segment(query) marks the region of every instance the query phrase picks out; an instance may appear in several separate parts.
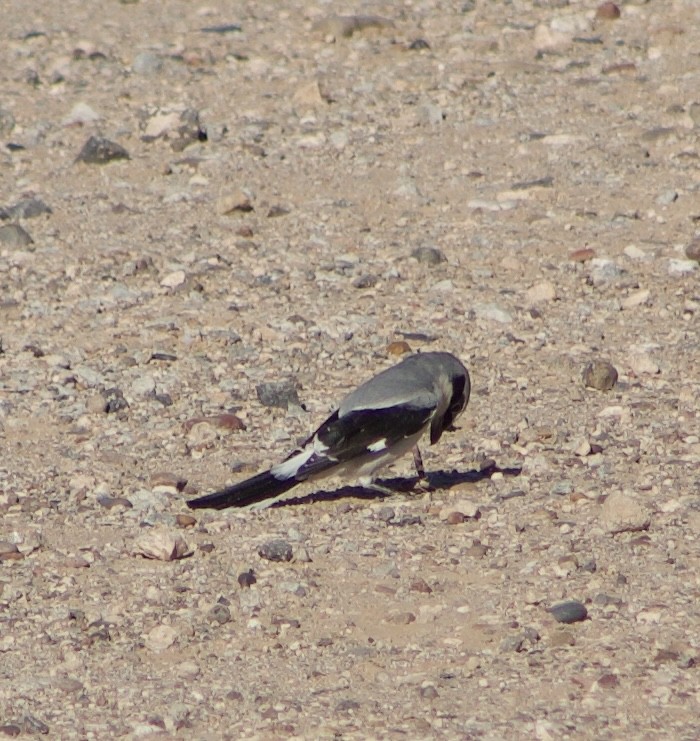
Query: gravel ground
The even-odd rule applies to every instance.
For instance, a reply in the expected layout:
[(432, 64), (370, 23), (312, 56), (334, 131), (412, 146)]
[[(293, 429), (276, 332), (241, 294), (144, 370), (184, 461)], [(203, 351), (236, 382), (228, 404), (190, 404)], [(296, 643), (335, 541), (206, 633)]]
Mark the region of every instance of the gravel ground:
[[(359, 3), (337, 18), (335, 3), (42, 2), (9, 0), (0, 36), (0, 737), (47, 733), (54, 738), (696, 739), (700, 733), (700, 441), (699, 437), (700, 5), (694, 0), (641, 1), (600, 6), (576, 0)], [(411, 491), (411, 456), (387, 472), (404, 490), (383, 499), (335, 481), (300, 487), (298, 502), (260, 512), (188, 512), (183, 501), (275, 463), (322, 421), (345, 391), (396, 361), (407, 349), (454, 351), (471, 369), (474, 395), (457, 431), (423, 452), (435, 491)], [(281, 380), (300, 400), (272, 407), (268, 385)]]

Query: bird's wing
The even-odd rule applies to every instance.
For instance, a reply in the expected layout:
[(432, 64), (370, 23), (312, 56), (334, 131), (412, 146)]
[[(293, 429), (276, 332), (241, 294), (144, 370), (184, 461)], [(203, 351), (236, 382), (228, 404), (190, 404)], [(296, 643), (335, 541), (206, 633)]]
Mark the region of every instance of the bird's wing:
[[(294, 451), (278, 468), (284, 467), (296, 459), (301, 463), (294, 473), (297, 480), (304, 480), (340, 464), (365, 456), (378, 455), (420, 432), (428, 425), (435, 410), (434, 406), (422, 407), (408, 404), (378, 409), (360, 409), (351, 411), (342, 416), (336, 410), (300, 448)], [(300, 454), (304, 451), (314, 451), (304, 461)]]

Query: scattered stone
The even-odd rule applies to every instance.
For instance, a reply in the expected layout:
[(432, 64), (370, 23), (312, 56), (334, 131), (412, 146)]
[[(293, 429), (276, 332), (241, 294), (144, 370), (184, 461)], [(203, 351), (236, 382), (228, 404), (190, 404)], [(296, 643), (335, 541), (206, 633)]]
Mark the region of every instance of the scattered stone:
[(554, 618), (557, 622), (569, 624), (585, 620), (588, 616), (586, 607), (580, 602), (575, 600), (571, 600), (557, 604), (549, 608), (548, 611)]
[(175, 516), (177, 526), (184, 529), (193, 527), (197, 522), (196, 518), (188, 514), (180, 513)]
[(631, 369), (636, 376), (647, 375), (655, 375), (660, 373), (660, 366), (646, 353), (634, 353), (629, 359), (629, 364)]
[(407, 625), (416, 621), (416, 616), (412, 612), (406, 611), (392, 611), (387, 614), (386, 621), (398, 625)]
[(678, 194), (675, 190), (669, 189), (659, 194), (656, 199), (656, 203), (659, 205), (666, 206), (670, 205), (675, 202), (678, 198)]
[(172, 533), (162, 529), (150, 529), (143, 533), (134, 543), (133, 554), (156, 560), (169, 561), (177, 560), (191, 555), (192, 551), (180, 533)]
[(365, 289), (374, 287), (377, 284), (378, 280), (377, 276), (370, 274), (364, 274), (356, 277), (352, 282), (352, 286), (357, 289)]
[(529, 289), (526, 294), (526, 297), (529, 303), (532, 304), (543, 302), (549, 302), (555, 300), (557, 296), (555, 287), (550, 281), (543, 281), (536, 284)]
[(695, 272), (698, 268), (698, 262), (693, 259), (670, 259), (668, 265), (668, 273), (672, 276), (685, 276)]
[(168, 649), (174, 644), (178, 637), (177, 631), (172, 626), (166, 625), (158, 625), (150, 630), (145, 639), (145, 646), (150, 650), (154, 652), (160, 652)]
[(22, 199), (15, 204), (4, 209), (0, 209), (0, 218), (5, 219), (27, 219), (37, 217), (43, 214), (51, 214), (52, 210), (43, 200), (34, 197)]
[(607, 20), (615, 20), (620, 18), (620, 8), (613, 2), (603, 2), (596, 10), (596, 18)]
[(86, 142), (77, 157), (76, 161), (88, 164), (105, 164), (112, 161), (131, 158), (126, 149), (120, 145), (105, 138), (95, 136), (91, 136)]
[(575, 638), (572, 632), (568, 630), (558, 629), (551, 632), (549, 639), (549, 646), (553, 648), (568, 647), (575, 645)]
[(635, 292), (627, 296), (621, 300), (621, 307), (626, 310), (628, 310), (648, 303), (650, 296), (650, 291), (647, 289), (643, 289)]
[(131, 501), (124, 497), (113, 497), (106, 495), (98, 495), (97, 500), (98, 504), (106, 509), (110, 510), (118, 507), (122, 507), (126, 509), (132, 509), (133, 505)]
[(224, 35), (230, 33), (238, 33), (243, 31), (241, 25), (234, 23), (229, 23), (223, 24), (203, 27), (199, 30), (204, 33), (208, 33)]
[(11, 248), (22, 248), (27, 246), (33, 244), (33, 240), (27, 231), (17, 224), (7, 224), (0, 227), (0, 244), (4, 245)]
[(651, 521), (649, 511), (637, 499), (627, 493), (619, 492), (614, 492), (607, 497), (601, 508), (600, 518), (607, 531), (612, 534), (627, 532), (635, 532), (647, 530)]
[(121, 389), (114, 387), (102, 391), (101, 394), (104, 400), (104, 411), (107, 413), (115, 413), (129, 408), (129, 404), (125, 398)]
[(285, 216), (291, 213), (289, 209), (279, 205), (274, 205), (267, 211), (267, 218), (275, 218)]
[(156, 489), (163, 490), (168, 493), (178, 493), (183, 491), (187, 483), (187, 479), (168, 471), (158, 471), (150, 475), (149, 482), (152, 489)]
[(410, 583), (409, 587), (409, 591), (413, 591), (421, 593), (429, 594), (433, 592), (433, 590), (424, 579), (420, 577), (415, 577)]
[(474, 502), (467, 500), (457, 501), (442, 508), (439, 514), (439, 519), (450, 524), (457, 524), (467, 519), (478, 519), (480, 515), (479, 507)]
[(582, 374), (582, 378), (584, 386), (603, 391), (611, 390), (615, 385), (618, 379), (618, 373), (615, 367), (611, 363), (604, 361), (595, 360), (588, 363), (585, 367)]
[(618, 279), (623, 273), (622, 269), (612, 260), (605, 258), (594, 258), (590, 261), (591, 269), (589, 276), (589, 280), (592, 285), (596, 287), (602, 287)]
[(69, 113), (62, 121), (64, 126), (82, 126), (94, 123), (98, 121), (102, 118), (91, 106), (83, 102), (78, 102), (73, 107)]
[(421, 246), (416, 248), (412, 251), (411, 256), (420, 263), (430, 266), (435, 266), (447, 261), (447, 259), (442, 251), (437, 248), (428, 246)]
[(389, 29), (393, 29), (395, 26), (394, 22), (389, 19), (374, 15), (358, 15), (346, 16), (334, 15), (322, 19), (314, 23), (312, 28), (314, 32), (321, 34), (329, 40), (333, 40), (343, 38), (349, 38), (358, 32), (362, 32), (371, 29), (382, 30)]
[(298, 382), (293, 379), (289, 380), (263, 383), (256, 386), (256, 391), (258, 399), (263, 406), (268, 407), (276, 407), (288, 410), (290, 406), (301, 407), (301, 403), (298, 396)]
[(216, 415), (190, 418), (183, 423), (183, 428), (187, 434), (196, 426), (202, 424), (207, 424), (215, 428), (231, 431), (246, 430), (246, 425), (239, 417), (231, 413), (224, 413)]
[(594, 258), (596, 254), (594, 249), (589, 248), (582, 248), (575, 250), (569, 254), (569, 259), (573, 262), (579, 262), (581, 263), (586, 262)]
[(149, 76), (157, 74), (163, 69), (163, 59), (157, 54), (150, 52), (142, 52), (135, 57), (132, 64), (132, 69), (136, 74), (144, 76)]
[(386, 349), (387, 354), (391, 356), (400, 356), (406, 354), (410, 354), (412, 351), (412, 349), (408, 343), (404, 341), (394, 341), (389, 344)]
[(685, 249), (685, 253), (687, 258), (696, 262), (700, 262), (700, 238), (696, 238), (687, 245)]
[(187, 277), (184, 270), (177, 270), (168, 274), (160, 280), (160, 285), (165, 288), (175, 289), (185, 284)]
[(418, 38), (409, 43), (408, 49), (412, 51), (421, 50), (426, 50), (431, 48), (429, 43), (424, 39)]
[(396, 515), (394, 508), (387, 506), (382, 506), (374, 513), (374, 517), (378, 520), (384, 522), (388, 522), (394, 519)]
[(277, 562), (291, 561), (293, 554), (293, 550), (290, 543), (281, 539), (275, 539), (267, 542), (258, 547), (258, 555), (262, 558), (266, 560)]
[(231, 621), (231, 613), (229, 607), (223, 604), (217, 603), (209, 610), (208, 615), (209, 619), (221, 625)]
[(220, 197), (217, 203), (217, 211), (223, 215), (231, 215), (237, 213), (248, 213), (254, 210), (250, 196), (240, 189), (239, 191)]
[(511, 315), (505, 310), (493, 303), (488, 303), (484, 304), (475, 304), (472, 310), (475, 317), (504, 324), (510, 324), (513, 320)]

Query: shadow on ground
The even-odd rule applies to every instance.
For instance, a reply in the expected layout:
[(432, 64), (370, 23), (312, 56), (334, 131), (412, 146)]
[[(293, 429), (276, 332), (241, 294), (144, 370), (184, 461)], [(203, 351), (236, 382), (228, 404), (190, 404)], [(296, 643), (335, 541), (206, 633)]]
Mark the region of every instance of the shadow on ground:
[(357, 486), (346, 486), (333, 490), (320, 490), (302, 497), (292, 498), (275, 503), (273, 507), (293, 506), (312, 503), (318, 501), (334, 501), (349, 498), (370, 500), (387, 498), (394, 494), (407, 493), (421, 493), (425, 491), (430, 491), (450, 489), (458, 485), (466, 483), (477, 483), (489, 477), (495, 473), (501, 473), (505, 476), (519, 476), (522, 468), (501, 468), (494, 464), (477, 471), (438, 471), (428, 474), (428, 487), (421, 489), (419, 485), (421, 483), (418, 477), (383, 479), (376, 482), (385, 491)]

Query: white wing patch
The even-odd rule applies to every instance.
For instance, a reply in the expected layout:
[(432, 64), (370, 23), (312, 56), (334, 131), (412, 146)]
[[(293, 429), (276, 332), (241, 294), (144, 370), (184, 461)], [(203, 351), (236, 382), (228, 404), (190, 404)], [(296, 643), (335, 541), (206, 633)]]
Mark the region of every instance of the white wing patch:
[(383, 438), (367, 446), (367, 450), (374, 452), (379, 452), (385, 450), (387, 447), (387, 442), (386, 438)]
[(311, 448), (307, 448), (290, 458), (272, 467), (271, 472), (277, 479), (284, 480), (294, 478), (301, 467), (314, 455), (315, 451)]

